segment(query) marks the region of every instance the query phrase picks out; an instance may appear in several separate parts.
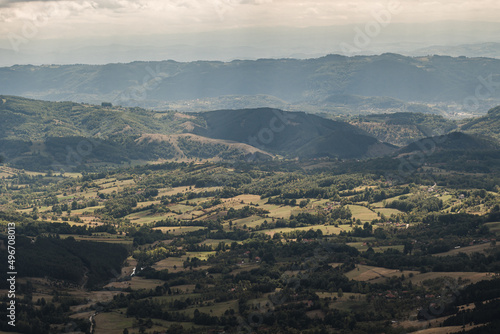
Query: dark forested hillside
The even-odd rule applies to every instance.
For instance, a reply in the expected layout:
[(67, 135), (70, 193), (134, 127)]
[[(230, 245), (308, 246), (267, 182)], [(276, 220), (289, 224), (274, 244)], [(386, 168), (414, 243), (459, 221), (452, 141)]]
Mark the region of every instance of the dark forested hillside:
[(493, 171), (498, 171), (500, 164), (500, 147), (499, 143), (490, 137), (470, 135), (460, 132), (452, 132), (446, 135), (430, 137), (422, 139), (402, 148), (398, 151), (401, 155), (402, 161), (414, 167), (432, 164), (441, 168), (462, 172), (470, 172), (489, 173)]
[(434, 151), (434, 150), (441, 151), (446, 150), (467, 151), (490, 150), (498, 149), (500, 145), (492, 139), (487, 137), (480, 137), (467, 134), (460, 132), (453, 132), (446, 135), (431, 137), (414, 142), (400, 150), (401, 153), (406, 153), (418, 151), (422, 151), (423, 148)]
[(392, 146), (381, 143), (364, 131), (345, 122), (327, 120), (318, 116), (301, 113), (292, 113), (270, 108), (262, 108), (258, 109), (232, 110), (221, 110), (199, 114), (206, 122), (206, 127), (197, 127), (193, 131), (198, 134), (212, 138), (224, 139), (247, 143), (271, 152), (292, 157), (306, 157), (310, 158), (328, 156), (333, 157), (350, 158), (388, 154), (393, 150)]

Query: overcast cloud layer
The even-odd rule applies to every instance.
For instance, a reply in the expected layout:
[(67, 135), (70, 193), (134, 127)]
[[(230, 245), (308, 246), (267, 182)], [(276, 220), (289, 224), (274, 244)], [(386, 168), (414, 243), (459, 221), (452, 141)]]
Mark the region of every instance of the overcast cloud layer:
[(0, 34), (5, 35), (11, 32), (20, 31), (27, 21), (44, 23), (44, 29), (40, 37), (47, 38), (133, 34), (172, 33), (243, 27), (270, 26), (292, 26), (297, 27), (325, 25), (337, 25), (366, 22), (372, 18), (372, 13), (388, 7), (391, 2), (400, 2), (400, 12), (393, 18), (393, 22), (418, 22), (447, 20), (498, 21), (500, 10), (500, 2), (496, 0), (479, 0), (475, 1), (451, 0), (432, 1), (418, 0), (385, 1), (359, 0), (350, 1), (324, 0), (303, 1), (289, 0), (112, 0), (90, 1), (85, 0), (67, 1), (28, 1), (0, 0)]

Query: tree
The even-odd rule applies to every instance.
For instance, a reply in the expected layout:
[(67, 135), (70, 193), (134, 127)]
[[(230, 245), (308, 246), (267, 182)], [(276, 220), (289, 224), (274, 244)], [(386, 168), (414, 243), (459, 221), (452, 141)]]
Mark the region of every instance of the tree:
[(413, 244), (410, 242), (405, 242), (404, 245), (404, 251), (403, 249), (404, 254), (409, 254), (411, 255), (413, 248)]
[(342, 298), (343, 296), (343, 290), (340, 288), (339, 288), (337, 293), (339, 298)]
[(176, 334), (180, 334), (184, 333), (184, 329), (182, 325), (178, 324), (172, 324), (168, 329), (168, 333)]

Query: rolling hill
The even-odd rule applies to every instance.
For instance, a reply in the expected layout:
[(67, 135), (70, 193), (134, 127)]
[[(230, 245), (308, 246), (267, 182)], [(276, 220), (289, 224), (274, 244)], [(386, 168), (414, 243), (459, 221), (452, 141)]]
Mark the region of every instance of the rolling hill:
[(430, 137), (414, 142), (398, 151), (400, 159), (414, 168), (421, 167), (426, 165), (467, 173), (488, 173), (500, 169), (500, 144), (492, 138), (467, 134), (460, 132), (452, 132), (446, 135)]
[[(324, 158), (356, 159), (391, 155), (396, 151), (402, 154), (415, 153), (430, 140), (436, 143), (435, 150), (441, 152), (498, 150), (498, 143), (491, 139), (454, 131), (446, 135), (420, 139), (436, 133), (446, 133), (456, 129), (456, 124), (437, 115), (416, 113), (399, 113), (363, 116), (351, 119), (351, 123), (326, 119), (319, 116), (302, 112), (291, 112), (270, 108), (223, 110), (187, 114), (174, 111), (155, 111), (138, 108), (129, 108), (105, 104), (101, 106), (69, 102), (49, 102), (11, 96), (0, 96), (0, 153), (10, 165), (33, 170), (86, 168), (98, 164), (119, 164), (133, 161), (180, 160), (212, 159), (219, 160), (230, 160), (246, 158), (271, 159), (276, 156), (305, 159)], [(490, 110), (488, 115), (462, 125), (462, 130), (497, 133), (498, 112), (498, 108)], [(395, 144), (400, 145), (421, 139), (397, 151)]]
[(231, 110), (221, 110), (197, 114), (207, 123), (204, 127), (197, 127), (193, 129), (193, 133), (212, 138), (229, 140), (246, 143), (264, 150), (289, 157), (312, 158), (321, 157), (358, 158), (388, 154), (394, 150), (393, 146), (382, 143), (364, 131), (347, 123), (329, 120), (313, 115), (300, 112), (294, 113), (268, 108), (261, 108), (257, 109)]
[(486, 115), (469, 121), (461, 126), (461, 130), (467, 133), (473, 134), (477, 134), (486, 135), (496, 139), (500, 141), (500, 106), (490, 109)]
[(0, 96), (0, 153), (12, 165), (28, 169), (72, 169), (104, 163), (118, 164), (135, 160), (151, 161), (160, 159), (175, 160), (212, 159), (239, 159), (251, 156), (258, 159), (270, 159), (275, 155), (305, 158), (334, 157), (343, 158), (360, 158), (384, 155), (392, 152), (394, 147), (380, 142), (362, 130), (344, 122), (339, 122), (304, 113), (293, 113), (269, 108), (234, 110), (223, 110), (194, 114), (185, 114), (172, 111), (157, 112), (138, 108), (115, 107), (108, 105), (101, 106), (68, 102), (49, 102), (10, 96)]
[(155, 112), (137, 108), (107, 107), (69, 102), (49, 102), (10, 96), (0, 96), (0, 153), (10, 164), (28, 169), (45, 169), (49, 168), (69, 170), (97, 163), (121, 163), (133, 160), (182, 159), (232, 159), (252, 154), (265, 159), (272, 158), (269, 154), (249, 145), (182, 134), (203, 120), (173, 111)]
[(437, 115), (418, 113), (399, 112), (395, 113), (389, 113), (368, 115), (352, 118), (350, 123), (364, 130), (381, 141), (400, 146), (405, 146), (417, 140), (441, 134), (445, 134), (457, 128), (456, 122)]
[(422, 151), (424, 147), (428, 148), (432, 146), (435, 151), (473, 151), (492, 150), (496, 150), (500, 148), (500, 144), (490, 138), (471, 135), (460, 132), (451, 132), (451, 133), (444, 135), (425, 138), (412, 143), (398, 151), (401, 153), (409, 153)]

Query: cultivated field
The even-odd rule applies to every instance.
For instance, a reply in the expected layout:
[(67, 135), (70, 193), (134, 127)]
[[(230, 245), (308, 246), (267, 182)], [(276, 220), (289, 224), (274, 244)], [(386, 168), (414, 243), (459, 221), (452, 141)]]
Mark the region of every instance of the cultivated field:
[(438, 278), (448, 277), (456, 280), (460, 278), (463, 280), (468, 280), (472, 283), (478, 282), (478, 281), (492, 278), (493, 274), (489, 273), (469, 272), (435, 272), (421, 273), (418, 271), (412, 271), (402, 270), (404, 271), (358, 264), (356, 268), (345, 274), (348, 278), (359, 281), (363, 281), (373, 283), (384, 283), (386, 279), (395, 276), (399, 277), (404, 275), (405, 279), (409, 280), (414, 284), (419, 284), (426, 280)]
[(471, 246), (457, 248), (450, 250), (451, 251), (441, 253), (433, 254), (433, 256), (448, 256), (457, 255), (461, 253), (467, 254), (469, 255), (476, 252), (483, 253), (487, 252), (489, 250), (493, 250), (497, 248), (500, 248), (500, 246), (497, 247), (493, 246), (488, 242), (489, 243), (485, 243)]

